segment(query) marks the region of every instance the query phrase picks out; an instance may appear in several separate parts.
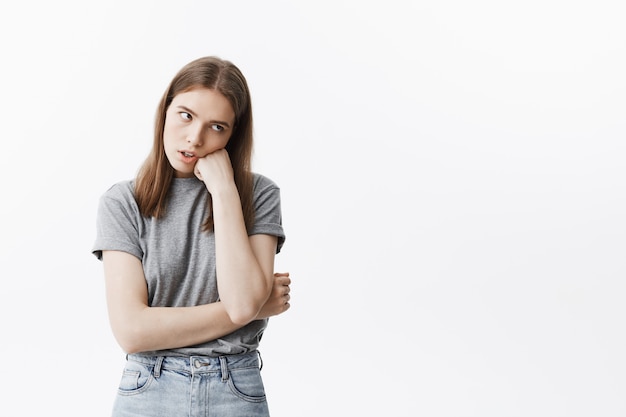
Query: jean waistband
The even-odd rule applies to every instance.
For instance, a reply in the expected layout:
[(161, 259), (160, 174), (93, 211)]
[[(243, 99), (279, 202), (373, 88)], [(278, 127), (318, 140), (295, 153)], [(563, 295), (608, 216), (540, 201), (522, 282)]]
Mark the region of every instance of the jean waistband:
[(188, 372), (192, 374), (223, 371), (227, 368), (230, 369), (254, 367), (261, 368), (262, 362), (259, 351), (255, 350), (244, 354), (226, 355), (217, 357), (199, 356), (182, 357), (170, 356), (148, 356), (137, 354), (128, 354), (126, 359), (155, 367), (155, 373), (159, 373), (161, 369), (165, 369), (183, 372)]

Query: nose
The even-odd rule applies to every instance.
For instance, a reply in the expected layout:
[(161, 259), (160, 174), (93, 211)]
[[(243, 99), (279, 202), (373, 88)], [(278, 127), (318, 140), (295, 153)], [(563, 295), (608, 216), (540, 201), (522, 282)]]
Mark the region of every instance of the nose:
[(187, 136), (187, 143), (188, 143), (193, 146), (202, 146), (202, 137), (203, 136), (198, 133), (192, 133)]
[(201, 131), (190, 131), (187, 136), (187, 141), (190, 145), (195, 146), (202, 146), (203, 141), (202, 140), (202, 136)]

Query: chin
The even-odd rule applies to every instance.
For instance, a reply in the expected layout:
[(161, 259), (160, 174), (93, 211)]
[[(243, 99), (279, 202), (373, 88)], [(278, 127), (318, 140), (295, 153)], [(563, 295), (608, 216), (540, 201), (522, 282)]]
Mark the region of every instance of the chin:
[(190, 178), (195, 176), (193, 172), (179, 171), (181, 170), (174, 169), (174, 176), (178, 178)]

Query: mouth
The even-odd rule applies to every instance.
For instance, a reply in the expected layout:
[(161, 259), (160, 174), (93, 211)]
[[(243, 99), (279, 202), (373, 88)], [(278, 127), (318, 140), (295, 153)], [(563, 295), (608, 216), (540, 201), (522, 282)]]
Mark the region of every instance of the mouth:
[(181, 154), (181, 159), (186, 163), (191, 163), (198, 159), (197, 158), (195, 154), (195, 153), (184, 151), (179, 151), (180, 156)]

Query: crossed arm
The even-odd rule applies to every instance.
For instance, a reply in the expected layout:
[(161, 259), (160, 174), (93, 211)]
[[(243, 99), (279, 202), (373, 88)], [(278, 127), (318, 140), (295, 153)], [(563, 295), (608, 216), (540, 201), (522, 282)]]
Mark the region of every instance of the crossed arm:
[[(234, 323), (223, 301), (191, 307), (149, 307), (148, 302), (148, 291), (141, 261), (133, 255), (119, 251), (103, 251), (103, 258), (107, 303), (110, 323), (114, 336), (124, 351), (128, 353), (184, 347), (216, 339), (243, 327), (247, 322), (280, 314), (289, 308), (290, 277), (288, 273), (275, 273), (265, 271), (270, 277), (271, 288), (266, 296), (252, 295), (252, 299), (262, 300), (258, 309), (254, 305), (255, 316), (249, 316), (245, 321)], [(254, 235), (249, 238), (251, 247), (258, 250), (276, 239), (266, 235)]]

